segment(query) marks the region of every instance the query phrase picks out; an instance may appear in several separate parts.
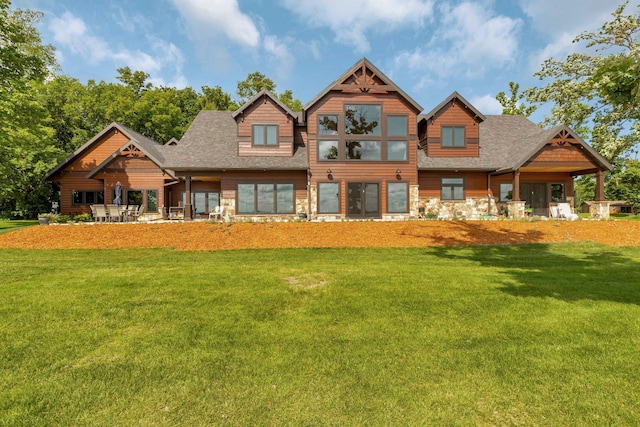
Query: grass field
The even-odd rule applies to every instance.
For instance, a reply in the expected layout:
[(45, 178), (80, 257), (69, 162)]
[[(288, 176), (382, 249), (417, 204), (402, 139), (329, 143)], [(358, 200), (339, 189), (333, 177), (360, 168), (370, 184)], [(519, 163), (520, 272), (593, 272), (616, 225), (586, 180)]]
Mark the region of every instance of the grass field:
[(397, 249), (306, 249), (200, 252), (162, 250), (0, 250), (0, 425), (545, 425), (637, 425), (640, 415), (640, 247), (616, 248), (587, 243)]

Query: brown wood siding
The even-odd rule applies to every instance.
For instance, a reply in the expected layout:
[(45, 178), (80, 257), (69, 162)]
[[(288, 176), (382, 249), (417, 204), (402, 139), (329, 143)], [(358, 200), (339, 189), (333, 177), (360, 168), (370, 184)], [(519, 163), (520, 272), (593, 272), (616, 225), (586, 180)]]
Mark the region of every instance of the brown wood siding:
[[(266, 97), (257, 101), (246, 109), (241, 116), (236, 119), (238, 126), (238, 148), (240, 156), (291, 156), (293, 152), (294, 135), (293, 130), (294, 126), (293, 119), (289, 116), (269, 98)], [(252, 145), (252, 128), (254, 124), (273, 124), (278, 125), (278, 146), (256, 146)]]
[(419, 175), (419, 196), (424, 197), (441, 198), (441, 192), (442, 178), (464, 178), (464, 192), (465, 198), (470, 197), (485, 197), (488, 193), (487, 185), (488, 183), (487, 174), (479, 172), (467, 173), (463, 173), (445, 172), (441, 171), (437, 172), (423, 172), (421, 171)]
[(527, 162), (522, 169), (546, 169), (587, 170), (595, 167), (588, 156), (576, 145), (572, 145), (565, 142), (550, 142), (538, 153)]
[(101, 140), (97, 141), (87, 150), (71, 162), (71, 164), (64, 169), (68, 171), (90, 171), (94, 169), (115, 152), (127, 143), (129, 139), (116, 129), (112, 129), (103, 136)]
[[(479, 128), (477, 120), (472, 113), (456, 100), (455, 100), (430, 119), (427, 124), (426, 134), (427, 148), (426, 154), (431, 157), (479, 157)], [(441, 147), (441, 126), (464, 126), (466, 143), (465, 147)]]

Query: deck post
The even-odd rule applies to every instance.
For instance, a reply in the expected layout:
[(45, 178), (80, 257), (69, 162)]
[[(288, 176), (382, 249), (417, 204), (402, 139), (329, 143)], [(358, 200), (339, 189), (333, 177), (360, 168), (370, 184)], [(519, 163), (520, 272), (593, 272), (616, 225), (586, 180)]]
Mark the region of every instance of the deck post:
[(595, 197), (595, 201), (603, 201), (605, 200), (604, 193), (604, 173), (601, 169), (596, 172), (596, 180)]
[(520, 181), (520, 172), (521, 171), (517, 170), (513, 173), (512, 194), (512, 201), (520, 201), (520, 193), (519, 189)]

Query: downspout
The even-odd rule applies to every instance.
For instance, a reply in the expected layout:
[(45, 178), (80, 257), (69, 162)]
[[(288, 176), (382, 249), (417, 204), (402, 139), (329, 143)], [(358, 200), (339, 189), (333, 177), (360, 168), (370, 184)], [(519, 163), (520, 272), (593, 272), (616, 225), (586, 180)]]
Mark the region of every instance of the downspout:
[(489, 215), (491, 215), (491, 193), (492, 195), (491, 188), (491, 177), (490, 173), (488, 173), (487, 178), (487, 190), (488, 188), (487, 197), (488, 198), (487, 213)]

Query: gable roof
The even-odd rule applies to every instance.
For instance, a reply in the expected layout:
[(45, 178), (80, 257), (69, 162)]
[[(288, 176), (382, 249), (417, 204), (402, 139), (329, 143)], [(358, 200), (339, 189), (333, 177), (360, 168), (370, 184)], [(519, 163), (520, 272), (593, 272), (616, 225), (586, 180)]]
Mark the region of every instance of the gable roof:
[[(103, 138), (111, 130), (116, 129), (127, 137), (130, 141), (125, 146), (132, 143), (160, 167), (162, 168), (164, 159), (163, 151), (164, 147), (153, 140), (143, 135), (116, 122), (113, 122), (101, 131), (47, 173), (44, 178), (46, 180), (53, 176), (54, 174), (63, 169), (79, 156), (92, 147), (95, 143)], [(118, 155), (123, 148), (117, 151)]]
[[(369, 61), (367, 58), (364, 57), (357, 62), (310, 101), (303, 107), (303, 111), (305, 112), (327, 94), (333, 90), (341, 90), (336, 88), (355, 73), (355, 71), (368, 69), (372, 71), (378, 79), (379, 79), (391, 90), (395, 91), (411, 105), (418, 112), (422, 111), (423, 109), (420, 105), (401, 89), (390, 79)], [(353, 88), (358, 88), (355, 84)]]
[[(566, 126), (562, 125), (546, 130), (540, 127), (524, 116), (506, 115), (488, 115), (479, 125), (479, 157), (427, 157), (424, 149), (418, 152), (418, 170), (454, 170), (481, 171), (501, 173), (513, 172), (522, 166), (563, 130), (568, 130), (592, 162), (602, 168), (610, 171), (612, 166), (585, 142)], [(419, 121), (429, 119), (429, 115), (419, 116)]]
[(167, 168), (175, 171), (208, 170), (306, 170), (309, 166), (306, 146), (295, 145), (293, 156), (282, 157), (268, 156), (239, 156), (238, 147), (237, 124), (231, 111), (221, 111), (203, 110), (196, 117), (178, 144), (165, 152)]
[(445, 99), (427, 114), (421, 115), (422, 118), (418, 121), (428, 120), (434, 117), (439, 112), (448, 104), (453, 101), (457, 99), (465, 108), (469, 110), (477, 117), (482, 121), (485, 121), (485, 116), (461, 95), (456, 91), (455, 91)]
[[(148, 142), (141, 142), (136, 139), (131, 139), (108, 157), (85, 176), (90, 179), (94, 177), (109, 164), (116, 159), (126, 150), (134, 147), (141, 151), (144, 155), (156, 164), (159, 168), (163, 169), (164, 157), (156, 148), (148, 144)], [(167, 172), (174, 178), (168, 170)], [(157, 145), (159, 144), (153, 143)]]
[(246, 102), (237, 110), (233, 112), (232, 117), (235, 118), (239, 115), (243, 113), (249, 107), (257, 101), (264, 97), (268, 97), (270, 99), (284, 111), (288, 115), (293, 118), (297, 118), (297, 114), (287, 106), (283, 103), (273, 94), (269, 91), (264, 88), (263, 89)]

